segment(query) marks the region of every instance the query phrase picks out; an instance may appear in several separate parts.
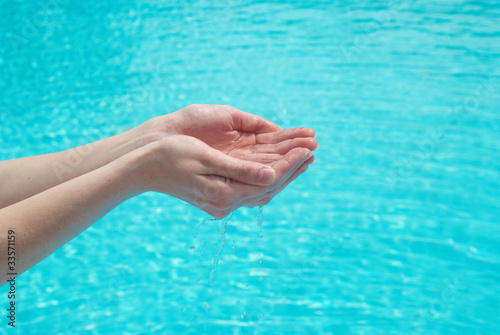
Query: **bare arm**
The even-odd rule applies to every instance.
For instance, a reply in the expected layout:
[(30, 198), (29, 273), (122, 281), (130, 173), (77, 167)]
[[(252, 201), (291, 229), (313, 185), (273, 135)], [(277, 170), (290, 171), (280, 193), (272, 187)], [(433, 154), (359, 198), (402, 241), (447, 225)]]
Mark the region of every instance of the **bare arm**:
[[(8, 207), (0, 209), (0, 246), (1, 250), (7, 250), (7, 234), (9, 230), (15, 231), (16, 239), (16, 273), (20, 274), (43, 259), (73, 238), (120, 203), (134, 195), (127, 178), (133, 165), (133, 157), (124, 157), (102, 167), (51, 188)], [(1, 262), (2, 270), (0, 280), (4, 283), (5, 276), (8, 271), (6, 262)]]
[(99, 168), (128, 153), (161, 137), (159, 133), (148, 131), (151, 122), (147, 122), (129, 131), (109, 138), (60, 152), (0, 162), (0, 178), (1, 182), (0, 193), (0, 208), (6, 207), (72, 179)]
[[(318, 148), (313, 129), (299, 128), (284, 130), (260, 117), (237, 110), (229, 106), (207, 105), (191, 105), (175, 113), (155, 118), (125, 133), (80, 147), (57, 153), (0, 162), (0, 249), (7, 250), (9, 229), (16, 232), (16, 272), (20, 274), (43, 259), (76, 236), (119, 204), (131, 197), (147, 191), (155, 191), (171, 195), (187, 202), (216, 217), (223, 217), (239, 207), (267, 204), (272, 198), (304, 171), (314, 160), (311, 151)], [(2, 261), (0, 280), (5, 280), (8, 263)]]
[[(269, 133), (281, 130), (281, 128), (258, 116), (242, 112), (229, 106), (213, 105), (191, 105), (177, 112), (157, 117), (146, 122), (127, 132), (95, 142), (60, 152), (37, 156), (16, 159), (0, 162), (0, 208), (6, 207), (43, 191), (101, 167), (126, 154), (143, 146), (168, 136), (183, 133), (196, 137), (214, 147), (226, 147), (228, 143), (239, 144), (237, 140), (242, 132), (253, 134)], [(253, 165), (254, 170), (260, 166)]]

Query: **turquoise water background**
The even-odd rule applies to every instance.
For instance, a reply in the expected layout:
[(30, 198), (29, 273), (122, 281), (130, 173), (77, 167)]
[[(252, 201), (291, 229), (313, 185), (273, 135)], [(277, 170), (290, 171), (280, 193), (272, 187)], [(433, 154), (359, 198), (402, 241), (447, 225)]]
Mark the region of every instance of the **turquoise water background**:
[(221, 222), (205, 222), (194, 239), (195, 230), (206, 214), (176, 199), (151, 192), (127, 201), (51, 256), (18, 278), (18, 323), (15, 331), (6, 327), (7, 287), (0, 291), (0, 334), (483, 334), (498, 334), (500, 301), (500, 4), (495, 1), (211, 1), (72, 1), (66, 0), (0, 1), (0, 160), (63, 150), (120, 133), (156, 115), (170, 113), (192, 103), (225, 103), (264, 117), (284, 127), (305, 126), (315, 128), (320, 145), (316, 164), (263, 209), (262, 239), (258, 237), (258, 208), (237, 210), (228, 223), (223, 250), (213, 285), (208, 284), (221, 231)]

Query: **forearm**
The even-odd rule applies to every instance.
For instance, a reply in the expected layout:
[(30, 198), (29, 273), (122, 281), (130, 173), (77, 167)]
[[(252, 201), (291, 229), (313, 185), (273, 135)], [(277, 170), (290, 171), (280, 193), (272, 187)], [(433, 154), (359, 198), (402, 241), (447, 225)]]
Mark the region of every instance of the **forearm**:
[(6, 207), (72, 179), (99, 168), (138, 148), (161, 138), (161, 133), (150, 130), (153, 119), (129, 131), (112, 137), (60, 152), (37, 156), (16, 159), (0, 162), (0, 208)]
[[(95, 170), (49, 189), (17, 203), (0, 210), (0, 250), (7, 250), (7, 235), (9, 230), (15, 231), (16, 239), (16, 272), (20, 274), (40, 261), (65, 244), (122, 202), (142, 192), (135, 187), (133, 176), (137, 174), (137, 169), (142, 158), (139, 150), (131, 153)], [(8, 271), (6, 262), (1, 262), (1, 279), (3, 284)]]

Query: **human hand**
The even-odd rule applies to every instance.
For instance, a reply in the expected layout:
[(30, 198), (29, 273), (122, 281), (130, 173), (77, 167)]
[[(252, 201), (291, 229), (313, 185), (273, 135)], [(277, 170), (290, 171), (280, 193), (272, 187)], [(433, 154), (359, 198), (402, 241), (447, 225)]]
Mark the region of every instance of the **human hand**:
[(269, 160), (267, 164), (274, 169), (276, 176), (268, 186), (256, 186), (247, 184), (249, 180), (257, 179), (260, 169), (255, 169), (251, 163), (230, 156), (193, 137), (184, 135), (172, 135), (141, 148), (143, 155), (138, 161), (139, 167), (134, 175), (134, 183), (140, 192), (153, 191), (169, 194), (187, 202), (203, 210), (214, 217), (219, 218), (224, 217), (237, 208), (247, 205), (256, 205), (258, 201), (267, 202), (305, 169), (306, 163), (312, 156), (311, 150), (304, 148), (295, 148), (282, 155), (278, 154), (272, 158), (265, 155)]
[(275, 155), (281, 155), (296, 147), (303, 147), (314, 151), (318, 145), (314, 138), (316, 132), (309, 128), (294, 128), (285, 130), (259, 116), (244, 112), (227, 105), (211, 105), (193, 104), (173, 113), (155, 118), (151, 130), (163, 134), (163, 137), (175, 134), (192, 136), (201, 140), (210, 146), (234, 157), (241, 159), (263, 163), (275, 161)]
[(151, 131), (168, 136), (173, 134), (194, 136), (211, 146), (219, 150), (237, 139), (242, 132), (257, 134), (274, 132), (282, 129), (278, 126), (267, 120), (259, 116), (246, 113), (226, 105), (215, 105), (193, 104), (173, 113), (157, 117), (152, 120)]

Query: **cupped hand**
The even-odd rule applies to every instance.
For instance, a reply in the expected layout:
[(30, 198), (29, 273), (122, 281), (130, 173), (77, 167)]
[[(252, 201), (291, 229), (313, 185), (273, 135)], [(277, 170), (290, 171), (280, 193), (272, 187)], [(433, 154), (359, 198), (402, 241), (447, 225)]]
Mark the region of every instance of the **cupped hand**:
[(156, 122), (155, 129), (164, 133), (171, 133), (192, 136), (204, 142), (210, 146), (233, 157), (245, 160), (267, 164), (274, 162), (292, 149), (299, 147), (314, 150), (319, 146), (314, 138), (315, 134), (314, 130), (307, 128), (295, 128), (285, 130), (259, 116), (247, 113), (226, 105), (203, 105), (198, 104), (188, 106), (178, 111), (159, 118)]
[(256, 157), (265, 160), (267, 165), (264, 170), (274, 171), (273, 178), (269, 179), (266, 186), (253, 186), (247, 182), (258, 179), (262, 169), (259, 163), (242, 160), (226, 154), (191, 136), (181, 135), (173, 135), (152, 143), (144, 148), (146, 152), (145, 159), (141, 160), (139, 182), (142, 191), (155, 191), (169, 194), (187, 202), (203, 210), (216, 218), (224, 217), (237, 208), (257, 202), (270, 200), (274, 194), (300, 174), (313, 155), (308, 148), (294, 148), (283, 154), (275, 153), (255, 153)]
[(155, 128), (160, 131), (167, 134), (172, 133), (192, 136), (201, 140), (211, 146), (220, 150), (238, 139), (241, 133), (248, 133), (257, 134), (274, 132), (282, 129), (273, 123), (259, 116), (247, 113), (226, 105), (215, 105), (193, 104), (175, 112), (158, 118)]

